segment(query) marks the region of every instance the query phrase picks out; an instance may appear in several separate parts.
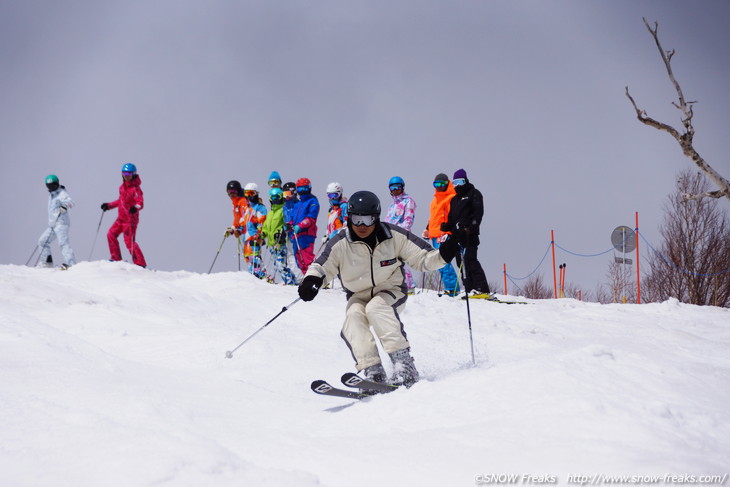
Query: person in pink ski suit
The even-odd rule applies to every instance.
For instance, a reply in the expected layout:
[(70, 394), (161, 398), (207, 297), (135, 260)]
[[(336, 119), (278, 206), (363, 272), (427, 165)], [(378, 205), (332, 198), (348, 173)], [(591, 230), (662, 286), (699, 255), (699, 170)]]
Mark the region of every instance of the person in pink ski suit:
[(143, 193), (141, 189), (141, 181), (134, 164), (128, 163), (123, 165), (122, 170), (123, 182), (119, 189), (119, 199), (108, 203), (102, 203), (101, 208), (104, 212), (118, 207), (118, 217), (107, 232), (107, 238), (112, 261), (122, 261), (120, 246), (118, 240), (119, 235), (123, 233), (125, 245), (132, 256), (133, 263), (142, 267), (146, 267), (146, 262), (142, 252), (136, 241), (136, 232), (139, 221), (139, 210), (143, 209), (144, 205)]

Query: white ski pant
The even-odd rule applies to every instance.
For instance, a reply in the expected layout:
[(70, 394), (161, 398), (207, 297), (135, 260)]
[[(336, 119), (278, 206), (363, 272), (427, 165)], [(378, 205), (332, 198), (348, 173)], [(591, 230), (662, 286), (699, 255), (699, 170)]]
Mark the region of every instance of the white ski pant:
[(70, 245), (69, 238), (69, 225), (57, 224), (55, 226), (49, 227), (43, 232), (38, 241), (38, 245), (41, 251), (39, 263), (45, 263), (49, 255), (51, 255), (51, 244), (55, 238), (58, 238), (58, 244), (61, 250), (65, 263), (70, 266), (76, 264), (75, 256), (73, 250)]
[(371, 328), (380, 341), (385, 352), (389, 354), (410, 347), (399, 315), (404, 309), (407, 296), (398, 290), (387, 290), (379, 293), (371, 298), (369, 291), (355, 294), (348, 300), (345, 319), (341, 335), (349, 347), (356, 362), (356, 370), (362, 370), (370, 366), (381, 363), (381, 361)]

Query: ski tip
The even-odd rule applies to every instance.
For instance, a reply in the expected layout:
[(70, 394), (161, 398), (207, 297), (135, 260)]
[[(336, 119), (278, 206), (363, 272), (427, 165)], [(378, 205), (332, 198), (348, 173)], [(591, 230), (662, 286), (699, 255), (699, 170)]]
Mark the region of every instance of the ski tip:
[(311, 384), (311, 388), (314, 392), (321, 393), (319, 394), (325, 393), (332, 388), (326, 381), (322, 380), (314, 380)]

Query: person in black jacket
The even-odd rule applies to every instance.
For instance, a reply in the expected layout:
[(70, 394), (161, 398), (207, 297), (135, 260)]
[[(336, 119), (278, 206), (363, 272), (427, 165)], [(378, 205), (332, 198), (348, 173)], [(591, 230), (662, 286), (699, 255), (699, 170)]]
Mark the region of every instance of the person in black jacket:
[[(483, 198), (481, 192), (474, 187), (469, 181), (465, 169), (459, 169), (454, 173), (452, 181), (455, 188), (456, 194), (451, 201), (450, 211), (447, 222), (442, 225), (442, 231), (448, 231), (459, 243), (463, 249), (463, 272), (462, 277), (467, 293), (480, 294), (489, 294), (490, 290), (482, 267), (477, 258), (479, 239), (480, 227), (484, 212)], [(458, 266), (462, 267), (462, 253), (458, 253), (456, 257)]]

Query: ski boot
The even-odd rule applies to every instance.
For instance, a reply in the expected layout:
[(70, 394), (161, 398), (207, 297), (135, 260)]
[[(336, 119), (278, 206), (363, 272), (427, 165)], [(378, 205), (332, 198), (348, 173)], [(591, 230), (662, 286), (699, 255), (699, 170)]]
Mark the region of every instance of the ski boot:
[(392, 382), (394, 385), (403, 386), (409, 388), (419, 380), (419, 374), (415, 366), (414, 360), (410, 353), (408, 348), (406, 348), (389, 354), (394, 366), (394, 376)]
[(45, 262), (39, 262), (37, 266), (37, 267), (44, 268), (53, 268), (54, 266), (52, 255), (48, 255)]
[[(382, 383), (387, 383), (387, 375), (383, 365), (380, 363), (375, 365), (367, 367), (362, 371), (365, 379), (375, 382)], [(377, 394), (380, 392), (378, 391), (366, 389), (361, 390), (364, 394), (371, 395)]]

